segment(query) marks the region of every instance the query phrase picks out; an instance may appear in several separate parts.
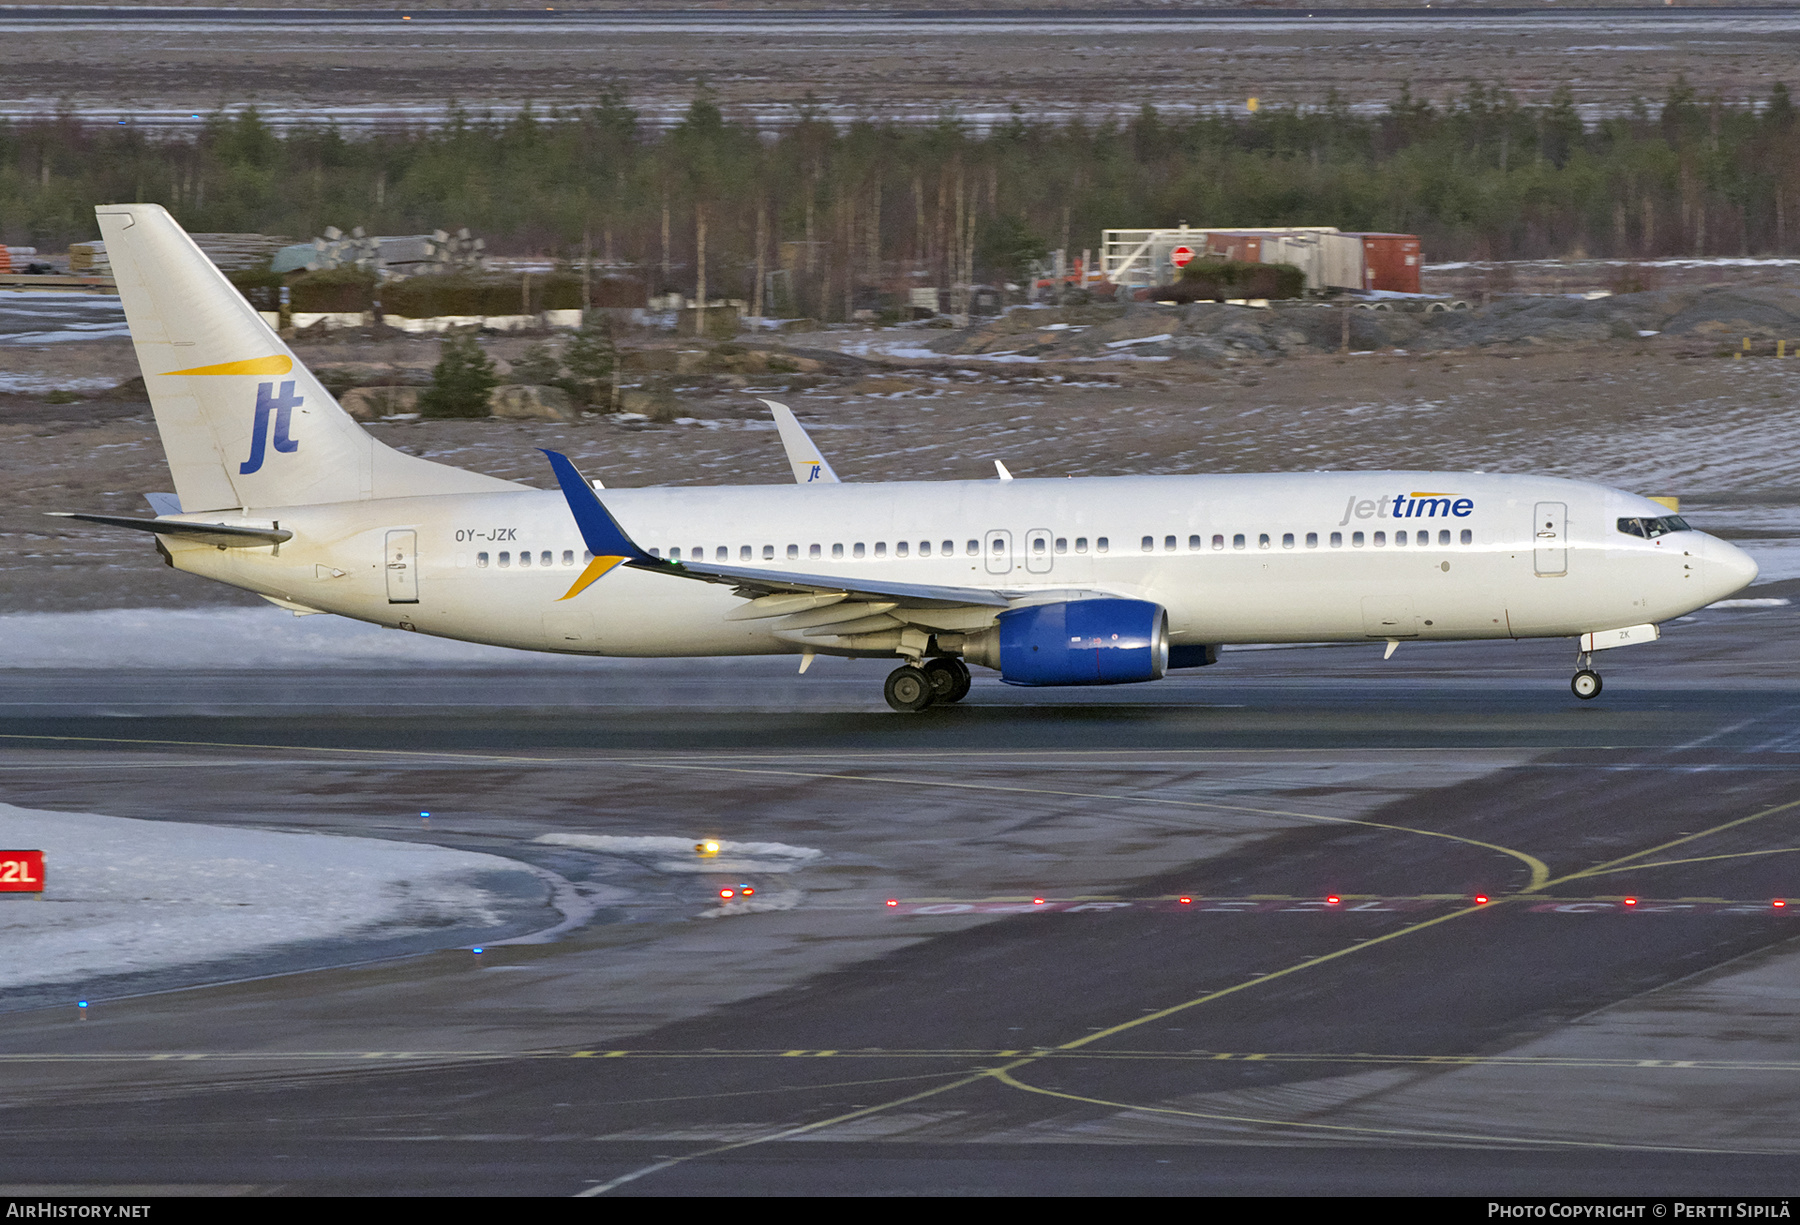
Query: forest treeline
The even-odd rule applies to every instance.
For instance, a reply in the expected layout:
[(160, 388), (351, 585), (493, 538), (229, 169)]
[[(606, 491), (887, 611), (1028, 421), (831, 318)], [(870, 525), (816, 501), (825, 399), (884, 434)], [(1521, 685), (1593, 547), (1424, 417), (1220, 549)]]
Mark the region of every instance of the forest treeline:
[(92, 206), (119, 200), (162, 202), (192, 231), (280, 233), (306, 239), (330, 225), (392, 235), (467, 225), (495, 250), (635, 267), (652, 288), (756, 300), (758, 284), (777, 296), (767, 309), (839, 318), (877, 287), (968, 284), (1017, 277), (1044, 250), (1098, 248), (1102, 227), (1314, 224), (1420, 234), (1428, 259), (1785, 254), (1800, 246), (1800, 128), (1785, 86), (1753, 101), (1701, 97), (1679, 80), (1664, 100), (1584, 124), (1566, 88), (1542, 105), (1520, 105), (1504, 89), (1478, 84), (1437, 105), (1403, 90), (1387, 108), (1368, 114), (1340, 104), (1175, 116), (1147, 105), (1128, 122), (1036, 122), (1019, 115), (979, 132), (950, 115), (927, 127), (863, 121), (839, 128), (806, 106), (781, 130), (760, 132), (730, 119), (704, 89), (673, 128), (654, 131), (617, 95), (583, 108), (488, 117), (451, 105), (440, 122), (408, 130), (348, 134), (326, 124), (274, 131), (252, 108), (213, 115), (194, 133), (158, 134), (58, 114), (0, 124), (0, 235), (49, 250), (96, 236)]

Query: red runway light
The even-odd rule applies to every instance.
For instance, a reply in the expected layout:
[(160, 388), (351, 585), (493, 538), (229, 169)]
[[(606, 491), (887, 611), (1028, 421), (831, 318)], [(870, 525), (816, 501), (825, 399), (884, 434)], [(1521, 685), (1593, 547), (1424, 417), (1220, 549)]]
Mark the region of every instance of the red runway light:
[(1638, 900), (1633, 897), (1628, 897), (1623, 900), (1623, 904), (1628, 907), (1634, 906), (1638, 904)]
[(745, 886), (742, 891), (743, 896), (748, 897), (754, 894), (755, 890), (751, 887)]
[(734, 895), (734, 890), (728, 888), (724, 888), (719, 891), (719, 896), (723, 899), (731, 899)]
[(1479, 905), (1486, 905), (1489, 901), (1489, 896), (1477, 894), (1474, 898), (1475, 903)]
[(1772, 903), (1773, 908), (1783, 908), (1787, 905), (1784, 899), (1775, 899)]
[(1179, 898), (1180, 904), (1185, 905), (1191, 904), (1192, 898), (1188, 896), (1183, 896)]
[(1037, 905), (1041, 905), (1045, 904), (1045, 899), (1041, 897), (1037, 897), (1033, 899), (1033, 904)]
[(897, 899), (889, 899), (885, 902), (887, 907), (897, 907), (898, 904)]
[(1341, 899), (1338, 895), (1330, 895), (1324, 900), (1331, 905), (1336, 905), (1340, 903)]

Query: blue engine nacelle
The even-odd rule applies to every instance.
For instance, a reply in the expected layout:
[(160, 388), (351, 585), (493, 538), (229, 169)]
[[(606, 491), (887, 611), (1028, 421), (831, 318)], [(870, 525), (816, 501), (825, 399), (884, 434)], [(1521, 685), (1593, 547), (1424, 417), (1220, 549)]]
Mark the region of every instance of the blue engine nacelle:
[(1166, 610), (1148, 601), (1115, 598), (1096, 598), (1025, 606), (999, 614), (997, 626), (969, 638), (963, 650), (968, 660), (999, 670), (1004, 683), (1028, 686), (1068, 686), (1141, 682), (1162, 678), (1170, 662)]

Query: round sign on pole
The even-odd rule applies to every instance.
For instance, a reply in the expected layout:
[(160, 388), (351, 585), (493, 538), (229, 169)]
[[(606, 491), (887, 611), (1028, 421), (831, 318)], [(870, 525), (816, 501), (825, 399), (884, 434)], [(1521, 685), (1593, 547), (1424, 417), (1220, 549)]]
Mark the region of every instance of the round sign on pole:
[(1193, 260), (1195, 253), (1191, 248), (1185, 245), (1181, 245), (1174, 248), (1171, 254), (1171, 261), (1176, 268), (1183, 268)]

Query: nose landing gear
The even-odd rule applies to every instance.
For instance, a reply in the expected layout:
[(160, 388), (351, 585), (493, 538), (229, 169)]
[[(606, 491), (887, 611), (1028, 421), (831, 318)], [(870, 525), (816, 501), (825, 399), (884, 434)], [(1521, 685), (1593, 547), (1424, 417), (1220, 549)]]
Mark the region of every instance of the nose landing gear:
[(1592, 667), (1592, 651), (1579, 651), (1577, 660), (1578, 668), (1571, 682), (1571, 690), (1578, 699), (1591, 700), (1600, 694), (1603, 686), (1601, 677)]

